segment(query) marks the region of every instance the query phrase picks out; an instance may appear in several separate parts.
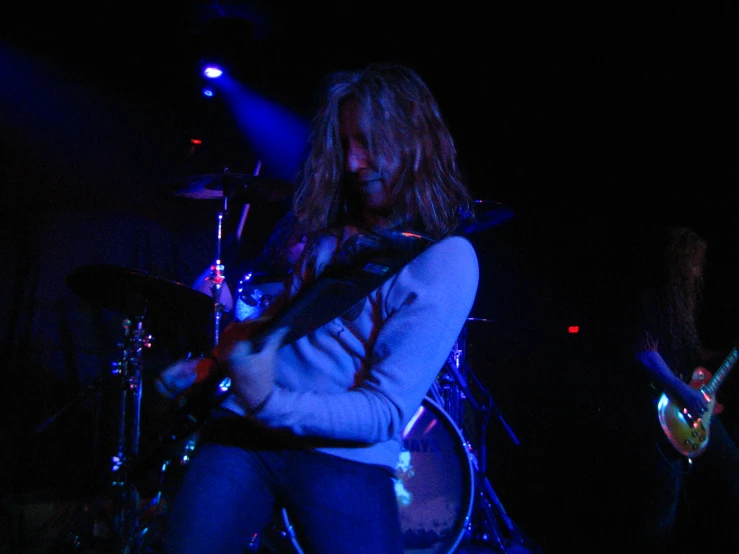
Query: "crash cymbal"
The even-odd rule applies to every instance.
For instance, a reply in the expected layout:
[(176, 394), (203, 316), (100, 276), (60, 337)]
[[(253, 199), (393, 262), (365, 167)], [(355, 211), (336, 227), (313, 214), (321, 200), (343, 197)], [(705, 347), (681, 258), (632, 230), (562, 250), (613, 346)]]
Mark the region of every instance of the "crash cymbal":
[(99, 307), (118, 312), (130, 317), (134, 316), (166, 313), (171, 315), (186, 316), (196, 318), (209, 315), (213, 305), (211, 297), (180, 283), (153, 276), (144, 271), (111, 265), (93, 264), (80, 267), (68, 275), (65, 280), (66, 285), (82, 298)]
[(230, 200), (234, 202), (248, 204), (271, 203), (278, 203), (288, 200), (292, 197), (295, 187), (293, 183), (279, 179), (254, 176), (247, 176), (242, 180), (236, 180), (227, 191)]
[(505, 204), (497, 201), (475, 200), (472, 206), (472, 210), (468, 217), (464, 217), (459, 227), (459, 232), (466, 235), (497, 228), (502, 226), (510, 221), (515, 214), (513, 210)]
[(220, 173), (196, 175), (172, 181), (168, 184), (176, 186), (173, 196), (202, 200), (221, 200), (226, 197), (233, 201), (252, 204), (253, 203), (279, 202), (290, 198), (294, 188), (292, 183), (279, 179), (236, 173), (224, 172)]

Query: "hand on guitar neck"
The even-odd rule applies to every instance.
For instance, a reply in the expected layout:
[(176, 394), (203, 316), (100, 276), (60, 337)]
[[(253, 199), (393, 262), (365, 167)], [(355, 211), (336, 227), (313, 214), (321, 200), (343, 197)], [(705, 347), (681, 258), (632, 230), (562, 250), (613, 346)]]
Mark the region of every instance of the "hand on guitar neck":
[[(225, 368), (235, 363), (238, 368), (240, 389), (244, 388), (244, 382), (250, 380), (242, 375), (251, 373), (243, 366), (247, 363), (255, 364), (263, 362), (263, 357), (255, 356), (262, 352), (264, 346), (269, 343), (273, 348), (266, 353), (274, 352), (285, 334), (283, 330), (270, 334), (266, 339), (264, 333), (274, 318), (264, 316), (256, 319), (239, 322), (233, 322), (224, 329), (219, 342), (207, 356), (199, 358), (190, 358), (177, 361), (163, 370), (155, 381), (157, 392), (168, 399), (180, 399), (179, 405), (186, 400), (185, 396), (195, 387), (201, 385), (206, 381), (215, 379), (219, 380), (231, 376)], [(261, 388), (257, 387), (246, 396), (253, 400), (254, 394), (259, 395)], [(270, 373), (262, 368), (261, 373), (266, 375)]]
[(263, 343), (243, 337), (237, 325), (230, 333), (226, 332), (216, 351), (218, 360), (228, 368), (227, 372), (232, 381), (232, 389), (239, 398), (242, 404), (252, 413), (262, 408), (274, 390), (276, 362), (276, 353), (288, 332), (288, 328), (280, 328), (268, 334)]
[(189, 358), (176, 361), (159, 374), (155, 382), (156, 389), (159, 394), (169, 399), (174, 399), (194, 385), (197, 381), (202, 381), (210, 371), (215, 362), (212, 358)]

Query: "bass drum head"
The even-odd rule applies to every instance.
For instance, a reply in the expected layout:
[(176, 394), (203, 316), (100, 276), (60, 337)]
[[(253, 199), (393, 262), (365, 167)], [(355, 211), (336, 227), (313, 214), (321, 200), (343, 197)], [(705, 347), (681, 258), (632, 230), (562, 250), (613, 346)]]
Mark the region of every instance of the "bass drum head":
[(463, 538), (471, 514), (474, 495), (474, 479), (471, 459), (460, 431), (443, 409), (431, 399), (426, 398), (403, 431), (403, 447), (397, 467), (395, 488), (398, 501), (405, 554), (444, 554), (453, 552)]

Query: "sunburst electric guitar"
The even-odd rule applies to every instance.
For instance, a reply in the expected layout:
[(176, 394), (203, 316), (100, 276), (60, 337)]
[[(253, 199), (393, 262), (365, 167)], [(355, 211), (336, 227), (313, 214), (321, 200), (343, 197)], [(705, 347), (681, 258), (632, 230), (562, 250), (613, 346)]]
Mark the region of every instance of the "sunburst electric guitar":
[(690, 459), (699, 456), (706, 450), (710, 437), (711, 416), (720, 413), (723, 409), (722, 405), (716, 401), (716, 394), (719, 388), (739, 358), (739, 349), (735, 346), (713, 375), (706, 369), (698, 366), (693, 372), (691, 377), (690, 386), (702, 392), (710, 400), (706, 411), (702, 416), (697, 417), (690, 413), (687, 409), (665, 393), (660, 396), (657, 405), (659, 422), (668, 440), (678, 452)]

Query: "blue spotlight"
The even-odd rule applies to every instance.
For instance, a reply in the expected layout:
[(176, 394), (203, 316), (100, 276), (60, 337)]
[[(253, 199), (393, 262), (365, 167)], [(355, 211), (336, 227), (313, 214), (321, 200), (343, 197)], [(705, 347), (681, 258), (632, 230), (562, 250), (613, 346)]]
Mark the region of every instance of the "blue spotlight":
[(209, 88), (205, 88), (202, 90), (202, 94), (207, 97), (213, 97), (215, 94), (214, 90), (213, 90)]
[(203, 67), (203, 75), (208, 78), (215, 79), (219, 77), (223, 74), (223, 70), (217, 65), (208, 64)]

